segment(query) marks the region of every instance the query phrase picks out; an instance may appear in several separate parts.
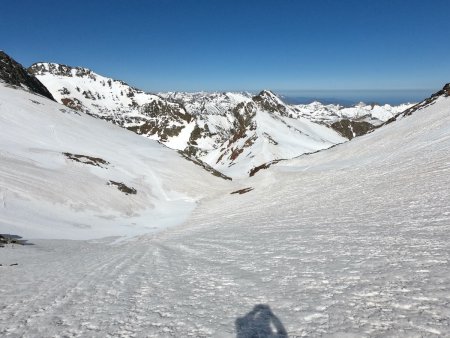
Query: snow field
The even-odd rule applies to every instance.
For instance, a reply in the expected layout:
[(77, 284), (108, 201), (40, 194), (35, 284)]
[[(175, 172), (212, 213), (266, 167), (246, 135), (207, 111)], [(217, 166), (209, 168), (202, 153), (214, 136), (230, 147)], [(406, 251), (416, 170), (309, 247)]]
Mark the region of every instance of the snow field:
[[(257, 304), (268, 304), (291, 336), (326, 337), (443, 337), (450, 335), (450, 246), (448, 239), (450, 222), (450, 98), (440, 98), (433, 105), (366, 135), (322, 152), (279, 163), (251, 178), (218, 187), (213, 183), (202, 187), (204, 196), (182, 224), (118, 243), (112, 238), (88, 241), (34, 240), (34, 246), (1, 248), (0, 287), (0, 334), (7, 337), (64, 336), (123, 337), (235, 337), (235, 320), (249, 312)], [(182, 180), (176, 180), (172, 184), (190, 197), (195, 188)], [(254, 187), (253, 191), (237, 196), (228, 193), (243, 187)], [(29, 154), (21, 150), (21, 154), (27, 162)], [(81, 218), (86, 209), (78, 211)]]

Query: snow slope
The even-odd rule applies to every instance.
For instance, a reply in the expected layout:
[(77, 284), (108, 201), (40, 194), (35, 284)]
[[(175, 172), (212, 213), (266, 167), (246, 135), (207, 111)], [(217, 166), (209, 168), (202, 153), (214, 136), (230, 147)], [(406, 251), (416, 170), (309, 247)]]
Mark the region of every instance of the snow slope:
[(0, 227), (2, 233), (13, 233), (35, 238), (65, 238), (80, 239), (146, 233), (162, 227), (178, 224), (190, 213), (199, 199), (223, 185), (222, 181), (163, 146), (121, 128), (70, 109), (40, 96), (0, 83)]
[[(254, 177), (240, 182), (240, 188), (251, 187), (255, 189), (243, 194), (224, 194), (203, 199), (184, 224), (134, 241), (113, 245), (108, 241), (36, 241), (34, 246), (1, 249), (0, 288), (1, 295), (0, 334), (7, 337), (64, 336), (85, 337), (235, 337), (239, 332), (235, 325), (236, 319), (255, 335), (259, 330), (249, 324), (254, 305), (268, 304), (291, 337), (445, 337), (450, 335), (450, 245), (448, 240), (450, 227), (450, 98), (443, 95), (424, 108), (357, 139), (318, 153), (279, 163)], [(259, 318), (260, 329), (268, 323), (265, 318)]]

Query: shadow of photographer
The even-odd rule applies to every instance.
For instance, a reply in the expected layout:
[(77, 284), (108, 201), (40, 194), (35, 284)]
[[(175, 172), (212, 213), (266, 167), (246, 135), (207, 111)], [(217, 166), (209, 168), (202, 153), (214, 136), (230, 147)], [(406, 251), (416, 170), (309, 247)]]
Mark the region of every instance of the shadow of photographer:
[(243, 317), (240, 317), (236, 319), (235, 323), (237, 338), (288, 338), (287, 332), (279, 318), (273, 313), (268, 305), (262, 304), (254, 306), (253, 310), (248, 313)]

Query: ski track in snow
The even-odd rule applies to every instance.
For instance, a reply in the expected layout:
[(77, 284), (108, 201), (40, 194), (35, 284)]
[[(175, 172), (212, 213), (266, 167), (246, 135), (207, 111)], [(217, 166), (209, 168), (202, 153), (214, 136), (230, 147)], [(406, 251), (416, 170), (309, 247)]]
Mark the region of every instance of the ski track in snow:
[[(181, 225), (155, 233), (120, 241), (114, 238), (85, 241), (61, 240), (32, 240), (35, 246), (0, 247), (0, 337), (232, 337), (236, 335), (234, 324), (236, 319), (245, 315), (257, 304), (268, 304), (284, 325), (290, 337), (425, 337), (450, 336), (450, 244), (448, 240), (450, 227), (450, 119), (448, 98), (438, 100), (433, 106), (357, 139), (320, 153), (278, 164), (248, 180), (233, 182), (230, 189), (201, 200), (186, 222)], [(239, 183), (255, 189), (243, 195), (230, 194)]]
[[(20, 266), (2, 267), (0, 335), (15, 337), (51, 336), (136, 337), (234, 336), (234, 320), (251, 310), (256, 303), (269, 304), (292, 336), (346, 336), (370, 337), (393, 336), (408, 337), (445, 336), (450, 334), (450, 290), (448, 233), (450, 225), (449, 193), (443, 187), (450, 183), (448, 167), (423, 165), (415, 161), (415, 166), (406, 166), (393, 177), (389, 173), (391, 168), (367, 170), (358, 175), (350, 175), (344, 171), (326, 175), (322, 173), (303, 175), (287, 173), (291, 185), (282, 191), (271, 185), (254, 200), (253, 192), (237, 197), (233, 195), (204, 203), (196, 210), (188, 223), (180, 227), (117, 245), (80, 241), (38, 241), (36, 246), (2, 249), (2, 263), (18, 262)], [(430, 174), (435, 178), (426, 185), (415, 185), (415, 180), (422, 181)], [(327, 195), (317, 190), (318, 182), (329, 189)]]

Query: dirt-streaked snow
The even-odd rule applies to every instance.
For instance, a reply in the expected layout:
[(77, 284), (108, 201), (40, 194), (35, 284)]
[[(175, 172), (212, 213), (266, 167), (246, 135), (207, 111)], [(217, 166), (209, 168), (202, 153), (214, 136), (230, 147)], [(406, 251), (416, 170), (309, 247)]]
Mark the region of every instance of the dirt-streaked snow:
[(280, 163), (250, 179), (239, 181), (240, 188), (253, 187), (252, 191), (242, 195), (228, 193), (227, 186), (218, 188), (223, 194), (203, 199), (184, 224), (117, 244), (112, 239), (86, 241), (34, 240), (34, 246), (0, 248), (0, 335), (8, 337), (109, 337), (236, 337), (235, 320), (246, 315), (257, 304), (268, 304), (290, 336), (327, 337), (429, 337), (450, 335), (450, 188), (450, 98), (440, 98), (431, 106), (364, 136), (319, 153)]

